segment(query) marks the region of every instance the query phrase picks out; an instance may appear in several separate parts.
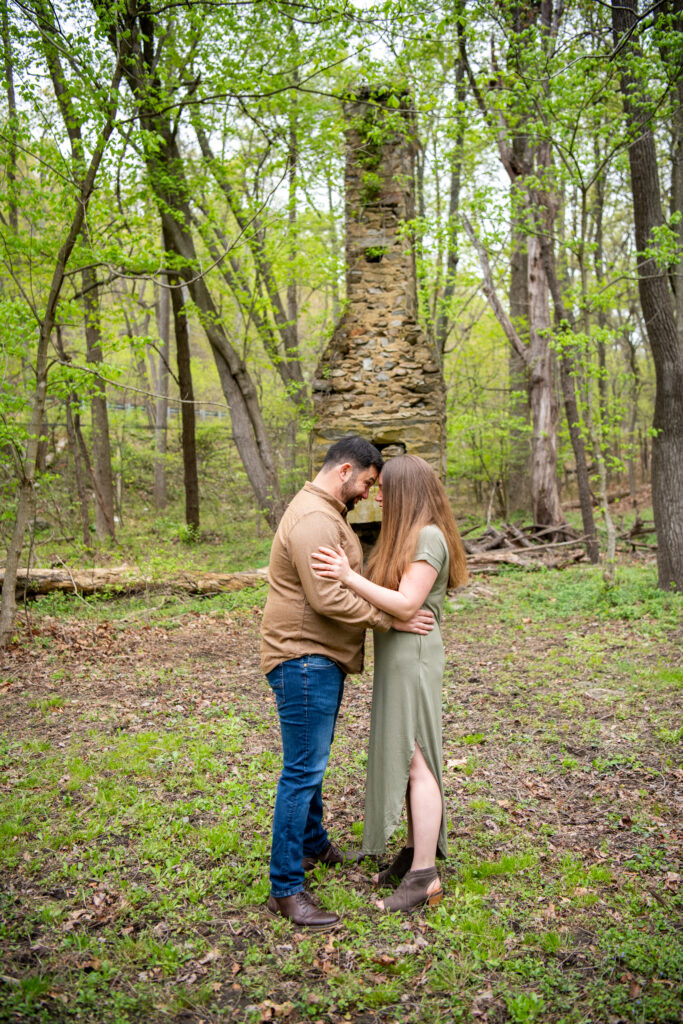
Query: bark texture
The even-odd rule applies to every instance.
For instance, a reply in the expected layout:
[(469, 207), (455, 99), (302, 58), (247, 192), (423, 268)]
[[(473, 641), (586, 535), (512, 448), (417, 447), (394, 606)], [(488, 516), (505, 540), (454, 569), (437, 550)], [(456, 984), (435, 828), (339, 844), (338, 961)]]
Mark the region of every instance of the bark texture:
[(630, 55), (641, 56), (634, 35), (638, 12), (637, 0), (620, 0), (611, 6), (615, 46), (619, 46), (620, 80), (625, 113), (632, 133), (629, 156), (637, 257), (639, 296), (655, 367), (656, 383), (652, 451), (652, 490), (654, 518), (657, 536), (658, 583), (661, 588), (683, 590), (683, 348), (677, 328), (667, 270), (646, 250), (653, 245), (655, 230), (664, 224), (655, 141), (650, 126), (651, 108), (641, 79), (636, 78), (629, 60)]

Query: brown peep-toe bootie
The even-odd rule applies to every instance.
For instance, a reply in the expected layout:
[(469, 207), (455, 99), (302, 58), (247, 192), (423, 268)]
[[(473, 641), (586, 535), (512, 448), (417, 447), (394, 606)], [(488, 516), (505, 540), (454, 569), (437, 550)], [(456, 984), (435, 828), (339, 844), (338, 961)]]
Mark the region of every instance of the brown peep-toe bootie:
[(383, 900), (383, 910), (388, 911), (401, 911), (408, 912), (424, 905), (435, 906), (439, 904), (443, 895), (443, 890), (440, 886), (436, 891), (428, 894), (429, 885), (439, 877), (436, 866), (407, 872), (399, 886), (391, 896)]
[(391, 864), (386, 868), (378, 873), (376, 886), (386, 886), (399, 881), (409, 872), (412, 863), (414, 852), (414, 848), (404, 846), (396, 856)]

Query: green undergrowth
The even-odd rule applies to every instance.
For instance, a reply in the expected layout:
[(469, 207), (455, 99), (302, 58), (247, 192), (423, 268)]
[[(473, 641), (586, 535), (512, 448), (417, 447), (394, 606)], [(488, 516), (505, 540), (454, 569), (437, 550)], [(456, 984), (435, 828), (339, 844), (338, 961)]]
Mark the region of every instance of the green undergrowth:
[[(441, 906), (411, 916), (381, 915), (373, 906), (372, 861), (345, 873), (318, 867), (307, 878), (315, 899), (343, 916), (330, 934), (307, 934), (265, 913), (271, 816), (280, 763), (277, 716), (253, 653), (258, 641), (255, 616), (263, 595), (247, 592), (189, 602), (168, 595), (163, 602), (50, 600), (33, 606), (33, 635), (16, 644), (1, 670), (5, 704), (0, 752), (0, 955), (0, 1021), (23, 1022), (255, 1022), (494, 1022), (675, 1024), (683, 1008), (683, 964), (679, 792), (683, 771), (679, 597), (658, 592), (652, 568), (622, 566), (610, 592), (592, 567), (478, 578), (452, 598), (444, 626), (447, 667), (444, 688), (444, 778), (450, 834), (449, 858), (440, 867), (445, 893)], [(370, 678), (349, 681), (326, 782), (328, 826), (343, 846), (357, 846), (362, 834), (362, 799)], [(104, 619), (107, 608), (122, 637), (146, 646), (134, 662), (126, 648), (103, 648), (85, 668), (77, 649), (79, 623)], [(69, 628), (69, 642), (42, 628), (45, 615)], [(182, 641), (172, 661), (161, 664), (167, 645)], [(403, 821), (391, 851), (406, 835)]]

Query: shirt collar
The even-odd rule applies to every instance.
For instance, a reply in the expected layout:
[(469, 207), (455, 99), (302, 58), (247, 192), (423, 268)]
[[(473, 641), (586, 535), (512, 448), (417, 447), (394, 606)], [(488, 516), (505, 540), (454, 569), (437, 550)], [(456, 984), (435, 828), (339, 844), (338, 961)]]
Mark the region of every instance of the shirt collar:
[(321, 497), (334, 507), (334, 509), (340, 513), (345, 519), (348, 512), (346, 505), (327, 491), (308, 481), (304, 485), (304, 490)]

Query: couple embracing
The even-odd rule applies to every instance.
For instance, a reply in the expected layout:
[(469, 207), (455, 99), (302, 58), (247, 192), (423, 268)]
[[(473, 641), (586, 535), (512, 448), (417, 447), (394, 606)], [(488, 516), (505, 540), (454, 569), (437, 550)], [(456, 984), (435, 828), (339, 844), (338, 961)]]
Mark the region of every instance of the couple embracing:
[[(446, 854), (446, 820), (441, 768), (441, 690), (444, 660), (439, 624), (447, 588), (465, 583), (467, 574), (465, 555), (443, 486), (430, 466), (417, 456), (401, 455), (384, 462), (378, 450), (365, 439), (352, 435), (331, 446), (319, 474), (294, 497), (281, 520), (273, 542), (269, 567), (270, 587), (262, 622), (262, 664), (277, 703), (283, 747), (283, 768), (278, 784), (273, 823), (268, 911), (291, 920), (296, 926), (320, 930), (334, 926), (339, 916), (318, 907), (304, 887), (305, 872), (318, 864), (354, 864), (364, 856), (380, 856), (398, 823), (405, 801), (408, 825), (407, 842), (390, 866), (372, 878), (377, 886), (397, 885), (393, 893), (375, 904), (381, 911), (406, 910), (439, 902), (442, 892), (435, 859)], [(369, 626), (375, 633), (375, 660), (362, 851), (343, 851), (330, 839), (323, 825), (322, 783), (347, 675), (362, 670), (364, 632)], [(364, 577), (361, 545), (345, 516), (376, 482), (384, 520)]]

